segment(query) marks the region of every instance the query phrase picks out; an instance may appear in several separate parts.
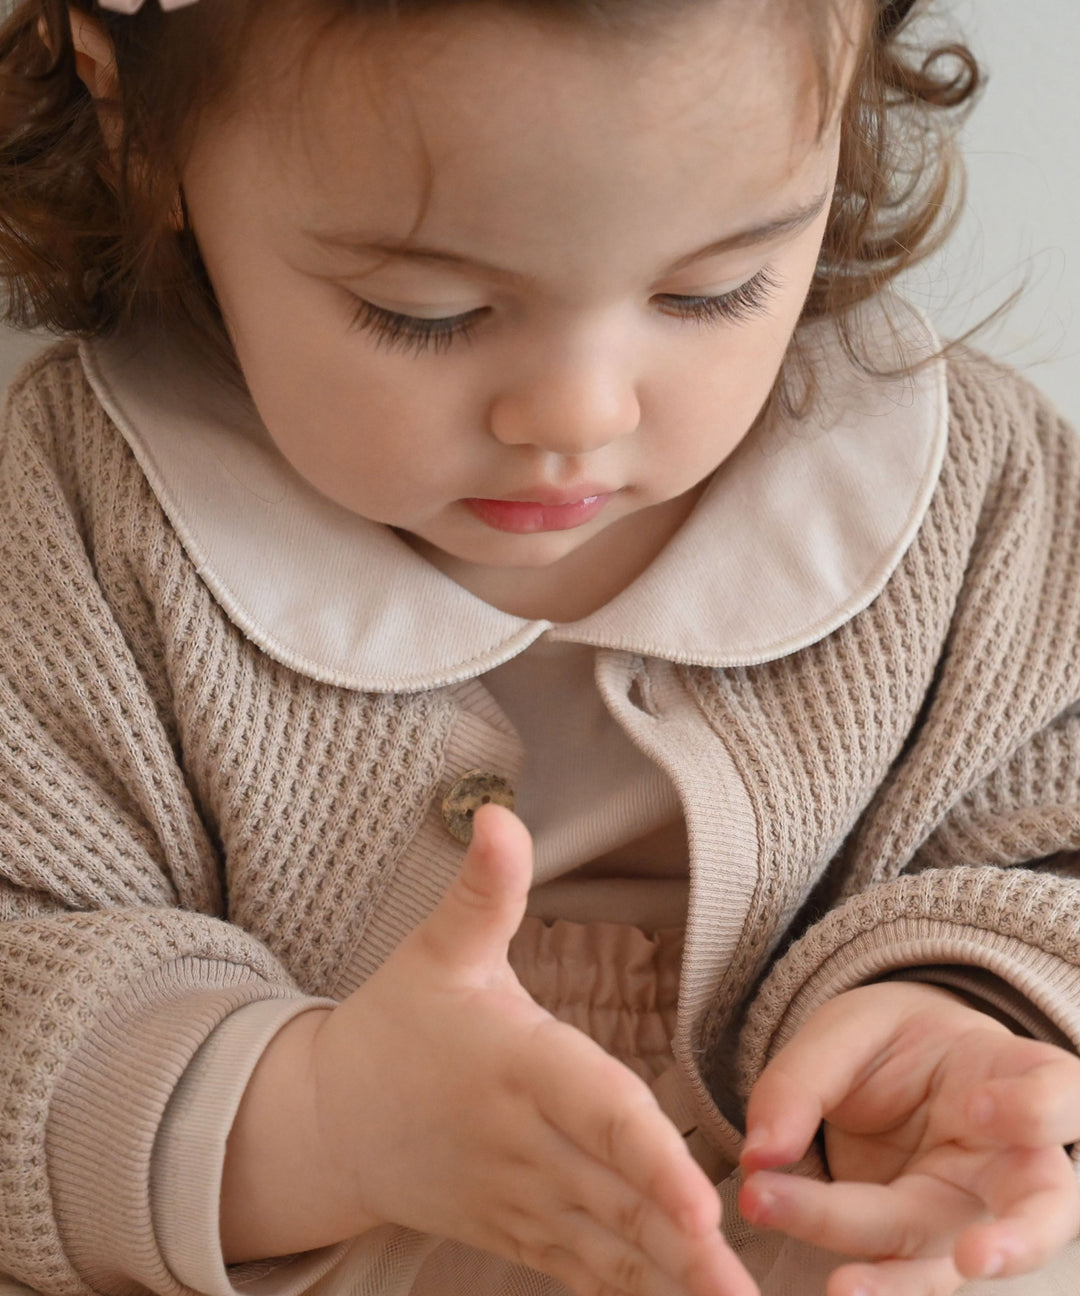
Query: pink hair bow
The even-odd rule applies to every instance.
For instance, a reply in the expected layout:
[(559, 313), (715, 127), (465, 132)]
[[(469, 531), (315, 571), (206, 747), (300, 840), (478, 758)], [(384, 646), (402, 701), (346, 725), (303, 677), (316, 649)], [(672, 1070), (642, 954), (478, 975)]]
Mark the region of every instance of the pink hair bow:
[[(143, 0), (99, 0), (101, 7), (108, 10), (125, 14), (132, 14), (138, 11), (141, 7)], [(179, 8), (195, 2), (195, 0), (159, 0), (161, 8), (167, 11)]]

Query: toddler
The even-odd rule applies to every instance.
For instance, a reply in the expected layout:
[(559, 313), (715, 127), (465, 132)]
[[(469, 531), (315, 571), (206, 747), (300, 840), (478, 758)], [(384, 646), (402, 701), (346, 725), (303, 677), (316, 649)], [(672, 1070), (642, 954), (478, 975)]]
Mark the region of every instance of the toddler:
[(947, 126), (976, 90), (977, 68), (962, 45), (923, 57), (901, 0), (201, 0), (193, 4), (22, 0), (0, 32), (0, 248), (12, 319), (67, 336), (24, 369), (9, 391), (0, 446), (0, 1266), (19, 1291), (171, 1296), (934, 1296), (1076, 1292), (1080, 1198), (1068, 1147), (1080, 1139), (1080, 445), (1045, 402), (1012, 372), (935, 336), (888, 284), (935, 243), (953, 191)]

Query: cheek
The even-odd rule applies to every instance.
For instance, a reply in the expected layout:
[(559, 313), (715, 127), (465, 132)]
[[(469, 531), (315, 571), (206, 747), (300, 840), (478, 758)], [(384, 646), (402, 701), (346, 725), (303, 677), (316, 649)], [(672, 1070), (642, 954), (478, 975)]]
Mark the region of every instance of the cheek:
[(405, 381), (395, 371), (395, 357), (381, 358), (364, 339), (332, 329), (276, 329), (270, 328), (238, 338), (238, 354), (252, 397), (274, 441), (289, 460), (308, 477), (321, 468), (323, 475), (371, 473), (416, 445), (426, 424), (422, 416), (426, 403), (422, 384)]
[(310, 383), (293, 383), (286, 374), (265, 374), (263, 384), (251, 392), (272, 440), (296, 473), (327, 498), (371, 520), (400, 526), (425, 515), (440, 503), (459, 470), (446, 449), (456, 444), (444, 422), (436, 425), (431, 413), (440, 407), (417, 381), (390, 380), (379, 365), (346, 364), (339, 359), (338, 365), (323, 359), (324, 372)]
[(776, 264), (781, 286), (769, 304), (767, 315), (733, 327), (718, 348), (716, 362), (706, 371), (700, 390), (714, 413), (714, 443), (721, 447), (726, 438), (728, 454), (745, 437), (773, 390), (799, 320), (816, 264), (819, 243), (816, 233)]
[(743, 441), (771, 392), (790, 340), (790, 330), (774, 317), (733, 328), (711, 342), (703, 339), (698, 354), (669, 374), (664, 393), (655, 392), (655, 418), (667, 431), (656, 451), (658, 473), (697, 472), (703, 477), (713, 470)]

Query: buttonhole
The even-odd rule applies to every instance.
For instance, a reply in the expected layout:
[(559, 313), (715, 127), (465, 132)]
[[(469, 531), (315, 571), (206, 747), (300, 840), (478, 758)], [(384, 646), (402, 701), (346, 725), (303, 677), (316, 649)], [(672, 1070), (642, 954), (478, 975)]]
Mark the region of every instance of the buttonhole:
[(630, 704), (636, 709), (650, 715), (654, 715), (655, 713), (647, 676), (639, 675), (632, 680), (627, 694)]

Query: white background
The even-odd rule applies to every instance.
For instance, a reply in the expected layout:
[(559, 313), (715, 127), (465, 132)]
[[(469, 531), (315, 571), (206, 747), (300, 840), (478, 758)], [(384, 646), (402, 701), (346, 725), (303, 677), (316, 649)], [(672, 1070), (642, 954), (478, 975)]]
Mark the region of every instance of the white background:
[[(978, 337), (981, 346), (1025, 369), (1075, 423), (1080, 424), (1080, 167), (1080, 80), (1075, 71), (1080, 41), (1080, 5), (1074, 0), (936, 0), (930, 10), (947, 28), (962, 32), (983, 62), (989, 77), (985, 95), (965, 131), (970, 188), (963, 221), (946, 254), (914, 274), (906, 287), (912, 299), (929, 310), (943, 332), (953, 336), (985, 318), (1013, 289), (1026, 284), (1021, 300), (1001, 322)], [(0, 383), (6, 382), (16, 364), (40, 343), (0, 332)]]
[(988, 77), (985, 93), (963, 133), (968, 171), (968, 200), (962, 223), (943, 257), (914, 273), (907, 286), (908, 295), (928, 309), (944, 333), (954, 335), (986, 318), (1012, 291), (1023, 286), (1022, 296), (1001, 322), (978, 336), (978, 345), (1019, 366), (1053, 398), (1074, 423), (1080, 425), (1080, 81), (1075, 72), (1080, 43), (1080, 5), (1071, 0), (952, 0), (932, 6), (954, 31), (960, 30), (981, 60)]

